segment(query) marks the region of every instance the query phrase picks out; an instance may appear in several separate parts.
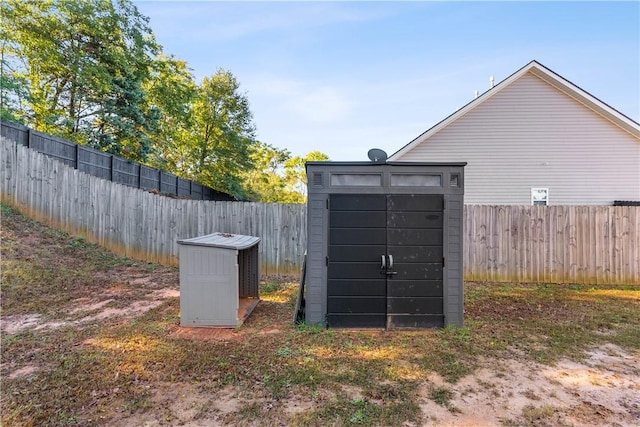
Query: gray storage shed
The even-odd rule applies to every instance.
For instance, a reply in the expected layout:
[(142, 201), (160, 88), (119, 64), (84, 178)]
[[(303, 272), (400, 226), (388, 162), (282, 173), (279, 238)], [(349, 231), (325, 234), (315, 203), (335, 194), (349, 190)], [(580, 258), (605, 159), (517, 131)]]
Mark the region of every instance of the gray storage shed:
[(259, 302), (259, 271), (258, 248), (260, 239), (256, 237), (216, 232), (208, 235), (179, 241), (180, 309), (181, 326), (200, 326), (233, 327), (241, 325)]
[(463, 307), (462, 224), (465, 163), (431, 163), (309, 162), (306, 166), (308, 181), (308, 239), (305, 281), (305, 321), (313, 324), (325, 322), (330, 327), (361, 328), (424, 328), (463, 324)]

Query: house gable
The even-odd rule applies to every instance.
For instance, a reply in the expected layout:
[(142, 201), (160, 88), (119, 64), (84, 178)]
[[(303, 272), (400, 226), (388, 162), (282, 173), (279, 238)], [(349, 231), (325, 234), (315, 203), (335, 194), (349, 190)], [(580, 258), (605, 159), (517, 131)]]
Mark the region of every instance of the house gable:
[(462, 109), (432, 128), (390, 157), (390, 161), (463, 161), (468, 163), (465, 173), (466, 202), (473, 204), (531, 204), (531, 188), (549, 188), (549, 204), (610, 204), (615, 200), (640, 200), (640, 125), (534, 62)]

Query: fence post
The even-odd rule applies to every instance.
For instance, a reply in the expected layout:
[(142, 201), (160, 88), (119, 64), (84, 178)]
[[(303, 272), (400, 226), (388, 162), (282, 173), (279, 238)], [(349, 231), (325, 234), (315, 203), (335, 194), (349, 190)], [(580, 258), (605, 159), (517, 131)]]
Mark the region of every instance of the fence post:
[(141, 178), (142, 172), (142, 164), (138, 164), (138, 179), (137, 186), (140, 190), (142, 188), (141, 185), (142, 176)]
[(75, 169), (78, 169), (79, 167), (79, 144), (76, 144), (75, 147)]
[(162, 171), (158, 169), (158, 192), (161, 193), (162, 191)]
[(27, 148), (31, 148), (32, 142), (32, 129), (30, 128), (28, 128), (28, 133), (27, 144)]
[(114, 171), (113, 172), (114, 160), (113, 162), (114, 156), (112, 155), (114, 154), (110, 155), (110, 181), (114, 182), (113, 181)]

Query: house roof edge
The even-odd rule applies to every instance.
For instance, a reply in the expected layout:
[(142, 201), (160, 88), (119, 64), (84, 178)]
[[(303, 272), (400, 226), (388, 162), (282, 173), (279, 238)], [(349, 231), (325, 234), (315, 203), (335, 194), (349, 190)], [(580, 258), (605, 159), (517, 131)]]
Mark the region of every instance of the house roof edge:
[(415, 147), (436, 133), (498, 93), (525, 74), (529, 72), (586, 106), (629, 133), (640, 139), (640, 124), (573, 83), (537, 61), (532, 60), (490, 89), (471, 101), (416, 137), (389, 157), (388, 161), (396, 161)]

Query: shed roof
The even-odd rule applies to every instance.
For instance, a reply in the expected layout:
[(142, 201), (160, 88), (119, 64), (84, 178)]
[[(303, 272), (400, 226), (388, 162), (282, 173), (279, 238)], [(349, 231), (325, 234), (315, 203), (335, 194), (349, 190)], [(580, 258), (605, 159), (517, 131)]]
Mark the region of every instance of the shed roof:
[(459, 166), (466, 166), (468, 162), (422, 162), (386, 161), (377, 163), (370, 161), (310, 161), (305, 163), (305, 166), (324, 166), (328, 167), (339, 166), (349, 166), (347, 167), (356, 166), (380, 166), (384, 165), (397, 166), (429, 166), (436, 167)]
[(211, 234), (188, 239), (178, 240), (177, 244), (200, 246), (205, 246), (230, 249), (241, 250), (249, 248), (259, 243), (260, 239), (259, 237), (217, 232), (216, 232)]

